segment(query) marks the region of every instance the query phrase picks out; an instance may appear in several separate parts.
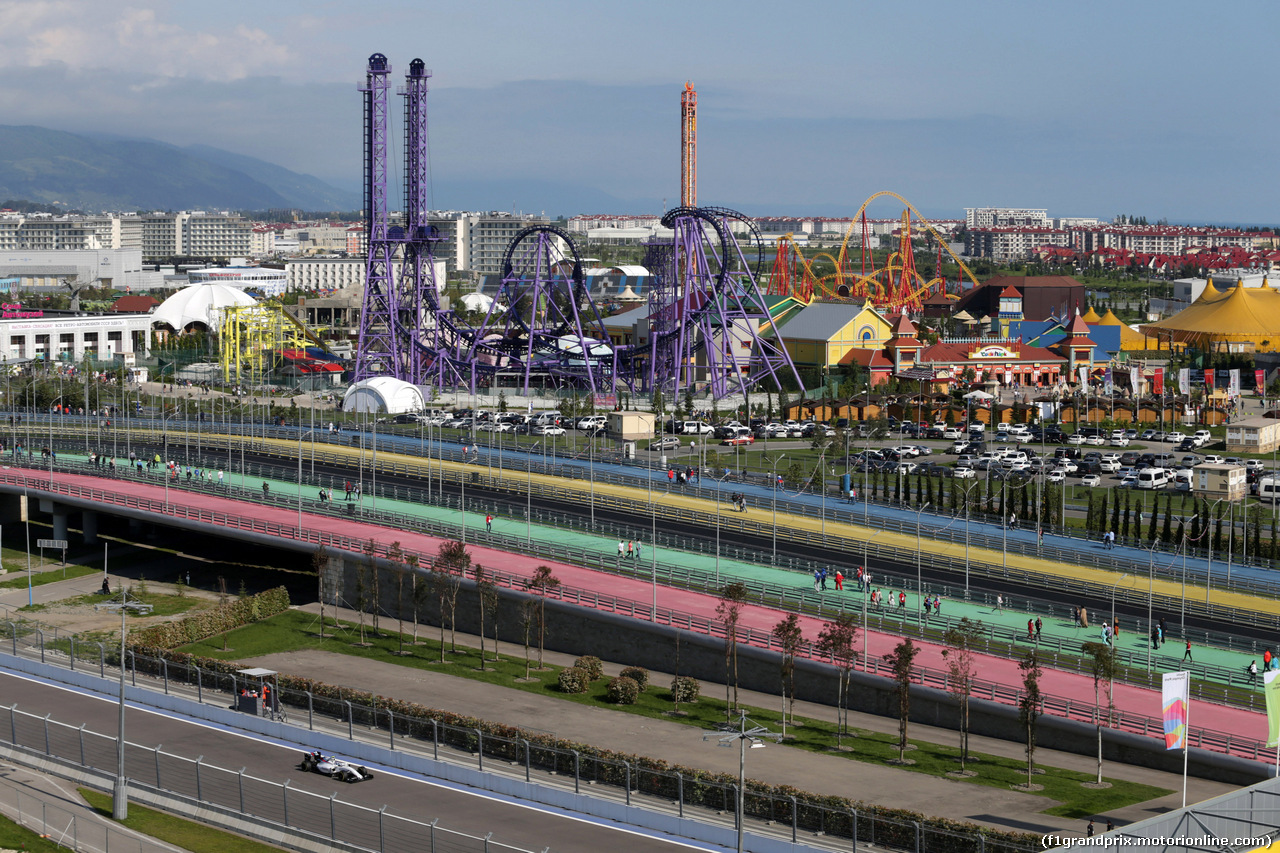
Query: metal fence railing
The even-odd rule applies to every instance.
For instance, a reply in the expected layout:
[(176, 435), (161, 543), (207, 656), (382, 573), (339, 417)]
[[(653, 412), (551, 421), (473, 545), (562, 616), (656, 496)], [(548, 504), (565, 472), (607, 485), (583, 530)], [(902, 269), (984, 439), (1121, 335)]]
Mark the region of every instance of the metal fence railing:
[[(336, 795), (325, 796), (256, 777), (212, 763), (164, 752), (161, 746), (152, 748), (126, 742), (125, 758), (129, 785), (176, 796), (190, 804), (243, 816), (270, 827), (280, 827), (312, 839), (335, 842), (350, 850), (384, 853), (503, 853), (532, 853), (524, 848), (448, 829), (436, 820), (425, 822), (397, 814), (385, 807), (378, 809), (344, 801)], [(104, 779), (113, 777), (117, 759), (117, 738), (25, 712), (12, 705), (0, 707), (0, 733), (6, 730), (13, 745), (49, 758), (101, 772)], [(105, 842), (96, 847), (76, 846), (71, 849), (107, 850)], [(149, 849), (136, 845), (122, 845), (115, 849)], [(65, 834), (65, 827), (55, 827), (56, 834)], [(48, 811), (40, 820), (48, 826)], [(81, 826), (72, 822), (73, 831)]]

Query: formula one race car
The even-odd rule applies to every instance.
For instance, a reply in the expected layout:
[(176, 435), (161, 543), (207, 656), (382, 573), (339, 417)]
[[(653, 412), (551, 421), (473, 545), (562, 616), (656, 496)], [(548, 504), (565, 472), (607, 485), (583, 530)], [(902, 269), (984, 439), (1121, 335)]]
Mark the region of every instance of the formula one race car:
[(318, 750), (303, 754), (300, 767), (304, 771), (309, 772), (313, 771), (346, 782), (353, 783), (373, 778), (373, 774), (364, 766), (354, 764), (338, 758), (324, 755)]

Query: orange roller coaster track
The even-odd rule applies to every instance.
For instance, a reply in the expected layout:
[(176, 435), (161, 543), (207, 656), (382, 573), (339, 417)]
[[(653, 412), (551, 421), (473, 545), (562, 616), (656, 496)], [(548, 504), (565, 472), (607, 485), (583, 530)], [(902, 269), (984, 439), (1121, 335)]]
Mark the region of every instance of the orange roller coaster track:
[[(926, 280), (916, 271), (912, 241), (912, 219), (937, 240), (940, 250), (944, 250), (959, 267), (961, 275), (976, 287), (978, 283), (972, 272), (950, 249), (940, 234), (905, 198), (891, 191), (882, 191), (874, 194), (863, 202), (843, 238), (837, 257), (821, 251), (806, 260), (790, 233), (779, 239), (769, 289), (771, 294), (791, 296), (806, 303), (815, 300), (869, 300), (875, 305), (895, 311), (919, 309), (926, 298), (938, 292), (957, 298), (946, 291), (946, 279), (938, 277)], [(890, 254), (884, 267), (867, 272), (870, 254), (865, 214), (868, 205), (880, 197), (892, 197), (905, 205), (898, 249)], [(812, 264), (820, 259), (831, 261), (834, 272), (826, 275), (817, 275)], [(859, 272), (852, 269), (849, 245), (856, 234), (858, 239), (855, 249), (860, 253)]]

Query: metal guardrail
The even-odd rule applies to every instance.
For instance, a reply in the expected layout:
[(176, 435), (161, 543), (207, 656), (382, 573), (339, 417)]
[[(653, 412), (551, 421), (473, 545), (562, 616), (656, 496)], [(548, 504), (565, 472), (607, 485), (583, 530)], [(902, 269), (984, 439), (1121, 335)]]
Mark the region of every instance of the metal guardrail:
[[(203, 755), (194, 760), (126, 741), (127, 785), (177, 795), (191, 805), (238, 813), (308, 838), (336, 842), (351, 850), (384, 853), (455, 853), (506, 851), (529, 853), (534, 851), (448, 829), (437, 820), (426, 823), (383, 809), (376, 809), (339, 800), (336, 793), (329, 797), (260, 778), (203, 761)], [(99, 771), (105, 777), (111, 779), (117, 758), (117, 738), (21, 711), (16, 704), (0, 707), (0, 712), (7, 714), (9, 740), (14, 745), (46, 757)], [(316, 830), (327, 823), (328, 833)]]
[[(738, 786), (634, 761), (618, 760), (538, 743), (538, 738), (504, 737), (440, 722), (432, 717), (412, 717), (387, 707), (280, 687), (276, 695), (301, 735), (304, 718), (307, 731), (322, 730), (399, 750), (566, 789), (679, 815), (712, 821), (725, 814), (735, 825)], [(364, 809), (257, 779), (154, 749), (131, 745), (131, 783), (174, 791), (193, 800), (233, 808), (252, 801), (255, 815), (290, 826), (290, 815), (309, 811), (313, 820), (327, 816), (334, 837), (350, 845), (346, 835), (379, 839), (378, 853), (422, 850), (374, 816), (382, 813), (367, 810), (344, 816), (336, 808)], [(806, 844), (840, 850), (864, 844), (916, 853), (1032, 853), (1036, 848), (878, 814), (877, 810), (847, 810), (769, 793), (748, 779), (743, 812), (752, 832), (799, 842), (803, 832)], [(59, 759), (108, 771), (115, 765), (115, 739), (20, 711), (16, 705), (0, 708), (8, 713), (11, 742)], [(195, 688), (197, 700), (233, 698), (243, 684), (233, 675), (129, 653), (125, 675), (134, 684), (168, 693)], [(437, 826), (399, 818), (423, 829)], [(300, 804), (293, 797), (317, 798)], [(253, 789), (246, 800), (246, 781)], [(365, 826), (355, 824), (363, 814)]]

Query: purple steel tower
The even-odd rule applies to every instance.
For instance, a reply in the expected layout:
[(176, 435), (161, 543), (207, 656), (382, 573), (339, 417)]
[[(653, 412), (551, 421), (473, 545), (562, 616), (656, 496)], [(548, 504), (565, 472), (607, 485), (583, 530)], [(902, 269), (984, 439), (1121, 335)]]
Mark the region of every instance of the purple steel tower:
[(428, 218), (429, 202), (429, 175), (426, 97), (430, 73), (421, 59), (411, 60), (402, 93), (405, 98), (404, 121), (405, 163), (404, 172), (404, 207), (405, 232), (395, 300), (397, 333), (402, 347), (403, 379), (417, 385), (423, 382), (424, 363), (428, 361), (424, 353), (424, 290), (434, 295), (434, 275)]
[[(649, 244), (645, 264), (654, 276), (649, 294), (650, 336), (645, 389), (677, 396), (686, 388), (706, 389), (715, 400), (734, 392), (744, 393), (766, 378), (776, 388), (788, 372), (803, 387), (756, 285), (755, 274), (733, 234), (732, 222), (754, 234), (751, 221), (737, 212), (719, 208), (680, 207), (666, 213), (661, 224), (673, 230), (672, 242)], [(756, 239), (757, 268), (761, 253)]]
[(364, 154), (365, 218), (368, 247), (365, 290), (363, 295), (354, 379), (358, 381), (380, 375), (404, 378), (400, 341), (397, 334), (397, 307), (392, 265), (396, 245), (391, 238), (387, 199), (388, 94), (390, 65), (386, 57), (378, 52), (369, 58), (365, 83), (360, 88), (364, 95), (365, 150)]

